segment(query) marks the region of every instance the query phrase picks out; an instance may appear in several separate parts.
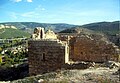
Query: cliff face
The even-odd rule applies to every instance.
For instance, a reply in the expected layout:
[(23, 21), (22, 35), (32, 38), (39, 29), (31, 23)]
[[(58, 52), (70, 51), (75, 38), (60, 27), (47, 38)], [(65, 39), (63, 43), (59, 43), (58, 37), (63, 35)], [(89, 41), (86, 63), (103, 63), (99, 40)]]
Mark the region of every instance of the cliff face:
[(7, 28), (18, 29), (14, 26), (10, 25), (6, 25), (0, 24), (0, 29)]

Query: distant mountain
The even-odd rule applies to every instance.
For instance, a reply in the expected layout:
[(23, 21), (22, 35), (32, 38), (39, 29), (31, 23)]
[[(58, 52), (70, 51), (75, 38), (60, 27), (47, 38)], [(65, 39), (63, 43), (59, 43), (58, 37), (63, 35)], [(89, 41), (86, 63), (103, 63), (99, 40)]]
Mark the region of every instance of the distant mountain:
[(29, 22), (7, 22), (5, 23), (0, 23), (0, 25), (9, 26), (13, 26), (22, 30), (24, 30), (30, 32), (35, 28), (38, 27), (44, 27), (47, 31), (47, 29), (51, 29), (55, 31), (56, 32), (62, 31), (62, 30), (73, 27), (77, 26), (78, 25), (74, 25), (62, 23), (54, 24), (47, 23), (43, 23)]
[(120, 21), (116, 21), (114, 22), (101, 22), (88, 24), (80, 26), (67, 29), (64, 30), (59, 33), (79, 33), (80, 32), (86, 34), (95, 34), (98, 35), (96, 34), (100, 35), (104, 35), (104, 37), (107, 37), (110, 41), (114, 43), (118, 46), (119, 46), (120, 49)]
[(21, 37), (25, 36), (26, 37), (30, 37), (30, 34), (32, 34), (34, 29), (34, 28), (38, 27), (42, 27), (46, 29), (44, 30), (51, 29), (56, 32), (58, 32), (65, 29), (77, 26), (75, 25), (60, 23), (56, 24), (44, 23), (28, 22), (7, 22), (5, 23), (0, 23), (0, 38), (10, 38), (17, 37)]
[(91, 30), (93, 30), (98, 32), (102, 32), (109, 35), (119, 34), (120, 32), (120, 21), (116, 21), (112, 22), (104, 22), (92, 23), (80, 26)]
[[(11, 27), (20, 29), (28, 32), (32, 33), (34, 28), (37, 27), (44, 27), (47, 31), (47, 29), (51, 29), (55, 31), (55, 32), (59, 32), (63, 30), (73, 28), (71, 27), (75, 28), (79, 26), (78, 25), (74, 25), (62, 23), (53, 24), (49, 23), (44, 23), (30, 22), (7, 22), (5, 23), (0, 23), (0, 27), (4, 25), (5, 26), (11, 26)], [(120, 33), (120, 29), (119, 31), (120, 25), (120, 21), (116, 21), (112, 22), (101, 22), (86, 24), (78, 27), (82, 28), (80, 27), (85, 28), (98, 32), (102, 32), (106, 34), (114, 34), (112, 35)]]
[(72, 28), (66, 29), (58, 33), (80, 33), (89, 34), (96, 33), (94, 31), (81, 27), (74, 27)]
[[(65, 32), (70, 33), (79, 32), (79, 30), (81, 31), (82, 29), (83, 31), (89, 33), (87, 32), (92, 32), (92, 30), (98, 33), (104, 33), (108, 35), (115, 35), (120, 33), (120, 28), (119, 30), (120, 26), (120, 21), (115, 21), (113, 22), (101, 22), (93, 23), (82, 25), (81, 26), (68, 24), (62, 23), (53, 24), (49, 23), (45, 23), (29, 22), (10, 22), (0, 23), (0, 30), (6, 28), (8, 31), (8, 28), (11, 28), (13, 32), (14, 31), (19, 31), (19, 30), (21, 31), (19, 32), (24, 31), (24, 34), (26, 31), (26, 34), (32, 33), (35, 27), (44, 27), (47, 31), (47, 29), (51, 29), (56, 32), (67, 33)], [(9, 31), (10, 32), (6, 32), (6, 34), (11, 32)], [(0, 33), (0, 38), (1, 36), (1, 31)], [(19, 33), (16, 33), (16, 35), (19, 34)], [(73, 28), (78, 28), (76, 29), (75, 29)], [(77, 29), (79, 28), (81, 29)]]
[[(87, 24), (79, 26), (76, 27), (76, 26), (72, 28), (71, 28), (61, 31), (61, 33), (69, 33), (73, 32), (74, 34), (75, 30), (74, 28), (79, 28), (92, 30), (99, 33), (103, 33), (107, 35), (113, 35), (120, 34), (120, 21), (115, 21), (113, 22), (100, 22)], [(76, 29), (76, 31), (77, 31), (77, 30)]]

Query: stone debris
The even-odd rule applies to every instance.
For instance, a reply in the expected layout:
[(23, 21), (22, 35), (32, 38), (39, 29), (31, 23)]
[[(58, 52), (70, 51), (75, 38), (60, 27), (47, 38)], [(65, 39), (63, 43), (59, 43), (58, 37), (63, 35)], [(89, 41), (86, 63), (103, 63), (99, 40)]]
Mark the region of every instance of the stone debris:
[(108, 61), (102, 64), (106, 67), (113, 68), (117, 68), (115, 67), (119, 68), (120, 67), (120, 63), (118, 62), (112, 61)]

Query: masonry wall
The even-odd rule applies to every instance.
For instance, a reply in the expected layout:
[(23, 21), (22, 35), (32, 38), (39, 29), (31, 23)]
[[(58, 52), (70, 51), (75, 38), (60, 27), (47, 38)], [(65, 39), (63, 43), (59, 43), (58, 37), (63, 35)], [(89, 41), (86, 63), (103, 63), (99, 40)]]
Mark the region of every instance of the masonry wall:
[(29, 62), (29, 74), (32, 75), (40, 74), (48, 72), (58, 70), (56, 69), (60, 69), (64, 66), (65, 62), (65, 53), (66, 55), (65, 50), (66, 49), (65, 45), (64, 45), (57, 41), (45, 40), (29, 40), (28, 44), (28, 48), (29, 52), (28, 50), (29, 56), (28, 58)]
[(103, 41), (92, 39), (85, 37), (76, 37), (70, 40), (70, 59), (72, 59), (74, 61), (85, 61), (100, 62), (104, 62), (109, 60), (118, 61), (119, 61), (119, 56), (116, 52), (114, 46), (113, 48), (112, 44), (108, 44), (104, 41)]

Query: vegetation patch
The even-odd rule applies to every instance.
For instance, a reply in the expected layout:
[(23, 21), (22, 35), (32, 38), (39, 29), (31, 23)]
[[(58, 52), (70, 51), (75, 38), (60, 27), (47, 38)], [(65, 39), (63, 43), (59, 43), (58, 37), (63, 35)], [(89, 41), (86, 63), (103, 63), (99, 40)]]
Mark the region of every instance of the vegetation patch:
[(30, 34), (24, 31), (17, 29), (8, 28), (4, 29), (1, 29), (0, 32), (0, 38), (15, 38), (26, 37), (30, 37)]

